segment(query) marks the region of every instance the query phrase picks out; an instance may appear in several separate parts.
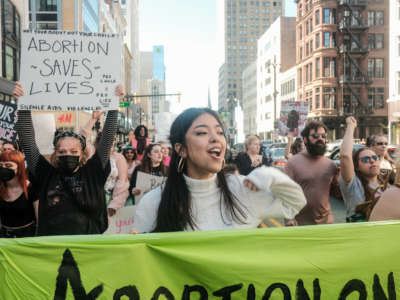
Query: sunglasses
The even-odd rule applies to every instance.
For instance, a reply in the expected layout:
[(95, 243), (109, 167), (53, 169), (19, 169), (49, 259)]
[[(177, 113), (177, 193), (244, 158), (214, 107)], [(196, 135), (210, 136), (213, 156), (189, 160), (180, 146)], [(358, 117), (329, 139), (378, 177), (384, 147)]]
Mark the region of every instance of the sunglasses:
[(386, 146), (389, 144), (386, 142), (377, 142), (376, 145), (381, 146), (385, 145)]
[(379, 159), (380, 158), (376, 155), (371, 155), (373, 156), (366, 156), (360, 157), (361, 162), (364, 163), (369, 163), (373, 160), (374, 161), (378, 161)]
[(326, 139), (326, 134), (321, 134), (316, 133), (309, 135), (315, 139), (318, 139), (320, 136), (322, 139)]

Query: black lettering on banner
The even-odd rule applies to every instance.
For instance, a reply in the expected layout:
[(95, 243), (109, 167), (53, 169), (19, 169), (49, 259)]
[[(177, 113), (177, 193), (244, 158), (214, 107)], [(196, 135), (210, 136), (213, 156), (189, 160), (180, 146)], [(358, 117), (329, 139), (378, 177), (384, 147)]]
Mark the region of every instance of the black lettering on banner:
[(350, 295), (352, 292), (356, 292), (355, 291), (359, 293), (359, 300), (366, 300), (367, 298), (367, 293), (365, 285), (362, 281), (357, 279), (353, 279), (353, 280), (348, 281), (344, 287), (343, 288), (341, 292), (338, 300), (345, 300), (349, 294)]
[[(304, 284), (302, 280), (300, 278), (297, 282), (296, 289), (296, 299), (299, 300), (311, 300), (305, 288), (304, 289)], [(321, 289), (319, 283), (319, 279), (314, 279), (313, 284), (313, 288), (314, 300), (320, 300), (321, 293)]]
[(189, 300), (191, 299), (190, 295), (192, 292), (196, 292), (200, 294), (200, 296), (199, 300), (208, 300), (208, 295), (207, 291), (204, 287), (199, 285), (195, 285), (191, 286), (186, 285), (185, 284), (184, 289), (182, 296), (182, 300)]
[(54, 300), (65, 300), (69, 281), (73, 294), (75, 300), (86, 300), (90, 299), (92, 300), (97, 299), (103, 290), (103, 284), (99, 285), (92, 290), (87, 294), (81, 280), (80, 273), (78, 266), (72, 254), (68, 248), (64, 252), (62, 262), (58, 270), (58, 273), (56, 281), (56, 289), (54, 295)]
[(268, 287), (262, 299), (262, 300), (266, 300), (270, 299), (272, 292), (276, 289), (281, 289), (283, 293), (284, 298), (282, 299), (287, 300), (291, 300), (291, 294), (289, 289), (288, 286), (282, 283), (274, 283)]
[(388, 276), (388, 294), (389, 298), (387, 298), (380, 283), (380, 282), (379, 278), (377, 274), (374, 275), (373, 290), (374, 297), (372, 298), (375, 300), (396, 300), (396, 292), (393, 274), (393, 272), (390, 272)]
[(151, 299), (152, 300), (157, 300), (162, 295), (164, 295), (167, 300), (173, 300), (175, 299), (171, 292), (166, 288), (164, 287), (159, 287), (154, 293)]
[(251, 284), (248, 286), (247, 295), (247, 300), (255, 300), (255, 288), (253, 284)]
[(213, 295), (218, 297), (222, 297), (222, 300), (231, 300), (231, 294), (236, 291), (240, 290), (243, 286), (243, 285), (241, 282), (240, 284), (232, 285), (233, 286), (228, 286), (214, 292), (213, 291)]
[(94, 89), (91, 85), (90, 87), (90, 82), (86, 81), (84, 81), (80, 83), (81, 86), (86, 88), (89, 90), (85, 92), (81, 92), (78, 94), (92, 94), (94, 90)]
[(129, 299), (130, 300), (140, 300), (140, 297), (137, 289), (136, 286), (126, 286), (116, 290), (113, 296), (113, 300), (121, 300), (122, 295), (123, 296), (127, 296)]

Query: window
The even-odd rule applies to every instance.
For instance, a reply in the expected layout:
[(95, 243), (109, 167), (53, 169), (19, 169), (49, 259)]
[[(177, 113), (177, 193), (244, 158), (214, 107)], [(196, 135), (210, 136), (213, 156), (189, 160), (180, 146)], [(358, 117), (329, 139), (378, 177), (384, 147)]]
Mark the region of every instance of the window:
[(301, 46), (299, 49), (299, 54), (301, 60), (303, 57), (303, 49)]
[(307, 57), (309, 54), (309, 44), (307, 41), (306, 46), (306, 51), (305, 56)]
[(309, 28), (310, 34), (313, 30), (313, 20), (314, 19), (310, 18), (309, 24), (310, 30)]
[(310, 50), (309, 49), (310, 52), (310, 56), (312, 54), (313, 50), (313, 40), (310, 40), (309, 46)]
[(382, 11), (368, 11), (368, 26), (383, 26), (384, 24), (384, 12)]
[(328, 8), (324, 8), (323, 13), (324, 13), (323, 20), (324, 24), (330, 24), (330, 9)]
[(384, 34), (368, 34), (368, 46), (370, 50), (373, 49), (383, 49), (384, 47)]
[(323, 60), (323, 76), (325, 77), (329, 77), (330, 73), (330, 58), (328, 57), (324, 57)]
[(368, 59), (368, 76), (371, 77), (379, 78), (383, 78), (384, 74), (384, 59), (382, 58), (371, 58), (373, 59)]
[(320, 108), (320, 88), (316, 88), (315, 91), (315, 108), (318, 109)]
[[(320, 46), (320, 35), (318, 32), (315, 37), (315, 47), (317, 50)], [(400, 36), (399, 38), (399, 56), (400, 54)]]
[(299, 40), (302, 40), (302, 28), (300, 25), (299, 30)]
[(303, 86), (302, 85), (302, 70), (303, 69), (299, 68), (298, 73), (299, 87)]
[(397, 94), (400, 95), (400, 72), (397, 72)]
[(336, 58), (331, 58), (331, 77), (336, 77)]
[(369, 88), (368, 91), (368, 106), (372, 108), (380, 109), (384, 108), (384, 88), (379, 87), (377, 88)]
[(2, 37), (3, 41), (2, 46), (2, 58), (3, 62), (2, 67), (2, 76), (8, 80), (15, 81), (19, 79), (19, 58), (20, 48), (19, 44), (20, 34), (20, 18), (18, 14), (14, 5), (10, 1), (6, 0), (1, 2), (3, 2), (3, 6), (1, 12), (1, 25), (3, 29)]
[(324, 39), (323, 43), (324, 47), (330, 47), (330, 32), (324, 32)]
[(316, 79), (320, 77), (320, 58), (316, 58), (315, 67), (315, 77)]
[(321, 11), (317, 10), (315, 12), (315, 25), (319, 25), (320, 23), (320, 12)]
[(398, 56), (400, 56), (400, 36), (398, 36)]
[(329, 109), (330, 107), (330, 88), (326, 88), (325, 86), (324, 90), (323, 99), (323, 108)]

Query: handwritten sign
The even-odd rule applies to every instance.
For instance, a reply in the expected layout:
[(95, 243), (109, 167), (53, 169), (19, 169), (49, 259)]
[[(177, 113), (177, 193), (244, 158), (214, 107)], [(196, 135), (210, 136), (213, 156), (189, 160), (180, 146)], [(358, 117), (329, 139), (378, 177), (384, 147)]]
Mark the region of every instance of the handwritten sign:
[(14, 142), (16, 139), (17, 134), (15, 128), (14, 130), (14, 126), (16, 121), (16, 112), (17, 108), (16, 104), (13, 104), (9, 102), (1, 101), (0, 102), (0, 140), (6, 141), (9, 142)]
[(166, 181), (166, 177), (152, 175), (142, 172), (138, 172), (137, 176), (136, 187), (137, 188), (141, 190), (141, 194), (139, 196), (135, 196), (135, 198), (136, 204), (143, 196), (143, 195), (152, 190), (156, 188), (162, 184)]
[(108, 221), (109, 224), (108, 229), (102, 234), (124, 234), (128, 233), (134, 228), (133, 225), (136, 206), (126, 206), (128, 207), (123, 207), (117, 210), (117, 212), (110, 218), (109, 216)]
[(117, 34), (38, 30), (34, 31), (25, 30), (22, 35), (21, 46), (21, 80), (25, 94), (18, 100), (18, 108), (26, 110), (70, 111), (81, 110), (111, 110), (118, 109), (119, 100), (115, 93), (115, 88), (121, 81), (121, 58), (122, 52), (121, 39)]
[(289, 132), (293, 132), (298, 136), (303, 129), (305, 122), (307, 118), (308, 110), (308, 102), (300, 101), (282, 101), (281, 105), (281, 109), (279, 123), (279, 135), (285, 135)]
[(54, 115), (50, 113), (42, 112), (44, 113), (33, 113), (32, 118), (35, 131), (35, 139), (37, 143), (40, 153), (46, 155), (52, 154), (54, 152), (53, 141), (54, 135), (56, 128), (55, 122)]

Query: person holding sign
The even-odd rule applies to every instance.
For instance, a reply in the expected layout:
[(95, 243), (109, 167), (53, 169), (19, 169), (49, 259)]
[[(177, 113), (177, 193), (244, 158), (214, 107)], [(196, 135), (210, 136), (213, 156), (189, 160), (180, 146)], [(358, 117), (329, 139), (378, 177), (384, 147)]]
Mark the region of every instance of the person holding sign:
[[(16, 125), (21, 144), (24, 150), (30, 173), (38, 184), (39, 210), (39, 218), (38, 235), (100, 234), (106, 230), (108, 224), (104, 191), (104, 185), (110, 170), (109, 156), (111, 147), (117, 128), (117, 110), (112, 110), (108, 112), (103, 131), (103, 135), (94, 155), (84, 163), (86, 159), (84, 152), (86, 145), (86, 139), (82, 136), (70, 131), (60, 132), (54, 137), (53, 144), (55, 149), (54, 156), (54, 165), (50, 164), (40, 153), (36, 144), (31, 112), (23, 110), (18, 110), (18, 121)], [(14, 94), (17, 98), (24, 94), (21, 85), (17, 84)], [(121, 98), (125, 95), (120, 85), (116, 90), (116, 94)]]
[(186, 110), (177, 117), (170, 128), (170, 141), (173, 151), (166, 183), (147, 193), (138, 204), (135, 217), (134, 228), (138, 233), (155, 232), (231, 229), (240, 228), (256, 228), (265, 219), (269, 217), (276, 217), (293, 218), (307, 202), (300, 186), (279, 170), (273, 168), (261, 167), (254, 170), (247, 177), (235, 174), (224, 174), (223, 170), (225, 153), (227, 145), (222, 124), (216, 112), (207, 108), (191, 108)]
[(31, 186), (28, 181), (25, 167), (24, 158), (21, 152), (15, 150), (5, 151), (0, 155), (0, 221), (1, 225), (0, 232), (0, 238), (25, 237), (34, 236), (36, 231), (36, 220), (35, 207), (37, 210), (37, 199)]
[(141, 165), (135, 169), (130, 181), (130, 189), (133, 196), (139, 196), (143, 191), (138, 187), (136, 187), (138, 172), (139, 171), (152, 175), (157, 176), (166, 176), (168, 172), (168, 167), (165, 166), (163, 162), (163, 157), (161, 145), (157, 143), (153, 143), (148, 146), (145, 151)]
[(146, 148), (150, 144), (150, 140), (148, 137), (148, 131), (147, 127), (143, 125), (138, 125), (140, 126), (137, 126), (134, 132), (134, 136), (130, 135), (130, 140), (129, 142), (132, 147), (136, 149), (137, 154), (137, 158), (140, 162), (144, 156), (144, 152)]

